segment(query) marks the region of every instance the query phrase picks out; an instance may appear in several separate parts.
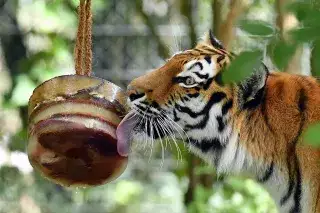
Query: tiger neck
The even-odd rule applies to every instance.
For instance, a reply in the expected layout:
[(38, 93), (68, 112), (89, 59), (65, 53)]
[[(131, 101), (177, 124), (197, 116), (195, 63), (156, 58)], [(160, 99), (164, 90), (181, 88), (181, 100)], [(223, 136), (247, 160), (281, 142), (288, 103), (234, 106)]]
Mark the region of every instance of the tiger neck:
[[(202, 134), (208, 137), (198, 137), (200, 138), (191, 137), (190, 140), (191, 144), (190, 149), (210, 164), (213, 164), (217, 170), (217, 173), (224, 174), (244, 175), (255, 179), (265, 187), (275, 201), (280, 212), (291, 212), (295, 205), (294, 191), (288, 196), (287, 196), (289, 188), (287, 174), (280, 172), (281, 168), (278, 168), (275, 162), (270, 160), (271, 153), (265, 152), (265, 148), (274, 151), (272, 147), (261, 146), (261, 143), (266, 143), (266, 137), (260, 141), (254, 140), (255, 133), (249, 131), (244, 134), (237, 128), (238, 124), (230, 118), (225, 124), (225, 130), (224, 134), (215, 134), (219, 131), (207, 131), (208, 134)], [(214, 128), (214, 124), (216, 121), (212, 120), (210, 126)], [(253, 138), (241, 136), (251, 135)], [(305, 205), (298, 208), (305, 209)], [(252, 125), (252, 130), (255, 128)], [(258, 156), (260, 152), (261, 156)]]

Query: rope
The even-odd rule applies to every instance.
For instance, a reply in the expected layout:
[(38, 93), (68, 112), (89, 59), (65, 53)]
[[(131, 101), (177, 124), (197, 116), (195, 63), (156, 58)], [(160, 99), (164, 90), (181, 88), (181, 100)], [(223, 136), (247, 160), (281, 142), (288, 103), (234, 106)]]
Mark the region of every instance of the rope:
[(91, 0), (80, 0), (80, 6), (78, 7), (78, 11), (79, 21), (76, 42), (74, 52), (75, 68), (77, 76), (78, 75), (85, 75), (90, 76), (90, 75), (92, 71), (92, 21), (91, 4)]

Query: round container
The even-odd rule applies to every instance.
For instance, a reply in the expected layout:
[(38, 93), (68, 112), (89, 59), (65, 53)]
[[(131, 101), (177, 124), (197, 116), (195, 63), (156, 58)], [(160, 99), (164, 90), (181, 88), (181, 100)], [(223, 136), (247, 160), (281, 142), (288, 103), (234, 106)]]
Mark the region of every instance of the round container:
[(127, 158), (119, 155), (117, 151), (116, 129), (121, 120), (128, 110), (126, 103), (127, 98), (124, 92), (119, 87), (112, 83), (100, 78), (76, 75), (66, 75), (57, 77), (49, 80), (37, 87), (30, 98), (28, 111), (29, 119), (29, 125), (28, 134), (29, 138), (27, 150), (30, 162), (43, 175), (55, 183), (66, 186), (91, 186), (103, 184), (111, 181), (118, 177), (125, 170), (127, 163)]

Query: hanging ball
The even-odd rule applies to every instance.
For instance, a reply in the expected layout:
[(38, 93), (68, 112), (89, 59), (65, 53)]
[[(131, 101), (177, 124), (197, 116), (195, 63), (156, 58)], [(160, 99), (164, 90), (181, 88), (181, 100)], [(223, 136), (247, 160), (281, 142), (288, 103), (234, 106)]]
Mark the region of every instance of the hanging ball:
[(120, 155), (117, 151), (116, 129), (122, 118), (127, 113), (126, 98), (125, 93), (117, 86), (105, 80), (99, 78), (77, 75), (66, 75), (57, 77), (47, 81), (42, 84), (35, 89), (29, 101), (29, 125), (28, 134), (29, 138), (27, 151), (31, 164), (43, 175), (52, 181), (61, 185), (68, 186), (91, 186), (103, 184), (111, 181), (117, 178), (125, 170), (127, 163), (127, 158)]

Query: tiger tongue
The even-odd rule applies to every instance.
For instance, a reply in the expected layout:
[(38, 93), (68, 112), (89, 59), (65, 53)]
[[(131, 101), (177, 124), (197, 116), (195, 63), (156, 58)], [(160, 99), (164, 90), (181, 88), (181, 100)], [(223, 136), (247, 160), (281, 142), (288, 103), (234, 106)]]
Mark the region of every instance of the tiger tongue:
[(134, 114), (135, 113), (128, 113), (123, 119), (118, 126), (116, 131), (117, 139), (117, 150), (120, 155), (124, 157), (127, 157), (129, 152), (131, 139), (131, 134), (137, 122), (137, 119), (135, 119)]

